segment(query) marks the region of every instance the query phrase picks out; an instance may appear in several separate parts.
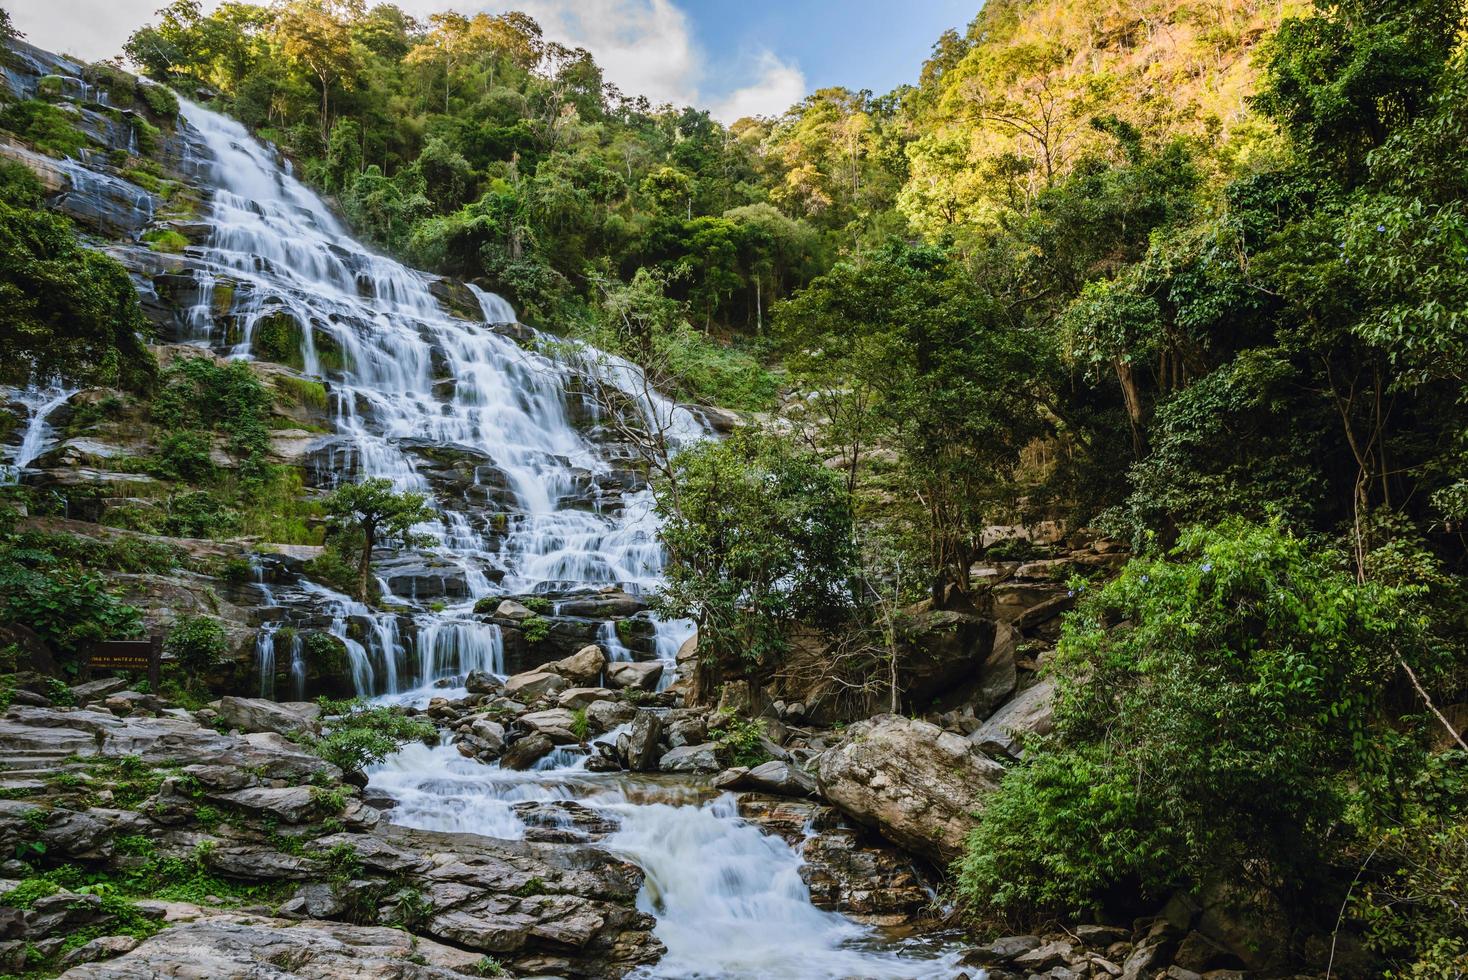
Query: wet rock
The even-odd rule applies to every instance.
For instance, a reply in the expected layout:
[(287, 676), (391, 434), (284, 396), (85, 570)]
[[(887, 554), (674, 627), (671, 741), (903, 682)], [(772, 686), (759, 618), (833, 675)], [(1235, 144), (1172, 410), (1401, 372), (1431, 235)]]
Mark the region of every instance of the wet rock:
[(559, 707), (573, 710), (586, 708), (591, 704), (597, 701), (607, 700), (615, 697), (614, 692), (606, 688), (591, 687), (569, 689), (561, 692), (557, 696), (557, 703)]
[(706, 712), (695, 709), (679, 709), (670, 713), (667, 725), (666, 740), (671, 747), (696, 744), (706, 741), (708, 729)]
[(637, 708), (622, 701), (604, 700), (597, 700), (586, 706), (586, 713), (591, 729), (599, 733), (606, 732), (631, 721), (637, 715)]
[(517, 718), (517, 724), (550, 738), (553, 743), (558, 745), (575, 744), (582, 740), (574, 734), (575, 718), (573, 712), (564, 708), (556, 708), (547, 710), (527, 713)]
[(618, 662), (608, 665), (606, 669), (607, 682), (611, 687), (621, 689), (635, 689), (647, 691), (655, 690), (662, 677), (664, 666), (659, 660), (650, 662)]
[(658, 768), (659, 758), (658, 749), (663, 729), (662, 717), (651, 711), (641, 709), (633, 719), (630, 731), (618, 738), (618, 752), (626, 768), (633, 771), (652, 771)]
[(499, 690), (500, 685), (494, 676), (484, 671), (475, 670), (469, 672), (465, 679), (466, 690), (472, 694), (489, 694)]
[(802, 769), (789, 763), (780, 761), (771, 761), (752, 768), (738, 767), (722, 771), (713, 781), (713, 787), (723, 790), (760, 792), (783, 796), (806, 797), (815, 795), (818, 791), (816, 779)]
[(512, 696), (532, 700), (543, 696), (556, 693), (570, 686), (566, 678), (558, 674), (545, 671), (530, 671), (521, 674), (517, 674), (507, 679), (504, 685), (505, 692)]
[(517, 770), (527, 770), (553, 749), (555, 744), (550, 737), (541, 733), (533, 733), (517, 740), (508, 747), (500, 759), (500, 764), (503, 768)]
[(219, 719), (227, 727), (245, 732), (272, 732), (287, 735), (312, 729), (320, 713), (319, 706), (308, 703), (281, 703), (259, 698), (246, 698), (227, 696), (220, 699), (216, 708)]
[(564, 600), (558, 606), (559, 614), (594, 619), (607, 619), (629, 617), (647, 608), (646, 603), (619, 590), (588, 597), (580, 597)]
[(1021, 757), (1023, 749), (1023, 740), (1026, 734), (1043, 735), (1053, 730), (1053, 709), (1054, 683), (1046, 679), (1023, 691), (1003, 706), (970, 736), (970, 740), (985, 751), (997, 756)]
[(701, 744), (674, 748), (662, 756), (658, 764), (658, 769), (663, 772), (715, 772), (719, 770), (718, 747), (715, 743), (707, 742)]
[(826, 799), (859, 822), (872, 827), (894, 843), (944, 866), (962, 854), (965, 839), (975, 825), (974, 814), (1003, 779), (1004, 769), (963, 738), (924, 722), (885, 714), (851, 727), (841, 743), (824, 752), (815, 763), (819, 786)]
[(543, 669), (559, 675), (574, 685), (585, 686), (597, 681), (601, 676), (607, 662), (605, 654), (600, 647), (593, 644), (585, 646), (571, 656), (547, 665)]
[(1040, 937), (1031, 935), (1003, 937), (965, 953), (961, 961), (966, 965), (985, 966), (1008, 964), (1020, 956), (1037, 949), (1041, 946)]

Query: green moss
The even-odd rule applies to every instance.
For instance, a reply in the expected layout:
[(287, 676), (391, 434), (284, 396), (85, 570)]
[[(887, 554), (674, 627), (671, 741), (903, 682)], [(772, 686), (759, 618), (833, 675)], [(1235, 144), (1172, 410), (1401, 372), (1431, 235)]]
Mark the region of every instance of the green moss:
[(72, 116), (55, 106), (39, 100), (26, 100), (12, 105), (0, 112), (0, 129), (6, 129), (32, 144), (37, 150), (53, 157), (76, 157), (90, 142), (87, 136), (72, 123)]
[(264, 314), (255, 322), (252, 333), (252, 349), (257, 357), (301, 369), (304, 365), (302, 350), (303, 335), (300, 326), (292, 315), (283, 310)]
[(298, 405), (324, 412), (329, 407), (329, 394), (324, 384), (318, 381), (284, 375), (275, 379), (276, 388)]
[(176, 254), (181, 252), (190, 245), (189, 240), (179, 232), (171, 228), (149, 230), (142, 235), (142, 240), (152, 250), (163, 253)]

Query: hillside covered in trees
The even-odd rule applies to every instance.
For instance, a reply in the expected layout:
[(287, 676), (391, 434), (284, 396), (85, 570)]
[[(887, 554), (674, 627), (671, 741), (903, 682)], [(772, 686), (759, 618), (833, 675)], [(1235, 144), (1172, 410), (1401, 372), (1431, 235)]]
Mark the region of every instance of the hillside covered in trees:
[[(1459, 0), (989, 0), (893, 92), (822, 88), (778, 116), (721, 124), (700, 108), (656, 105), (607, 83), (590, 52), (560, 45), (525, 13), (410, 15), (359, 0), (175, 3), (131, 34), (116, 64), (47, 60), (4, 26), (13, 81), (0, 106), (0, 379), (14, 388), (0, 425), (12, 469), (0, 491), (0, 642), (21, 712), (64, 704), (90, 641), (157, 630), (175, 667), (160, 694), (221, 731), (283, 731), (333, 766), (318, 783), (383, 794), (415, 834), (457, 829), (433, 814), (508, 807), (514, 789), (432, 803), (384, 758), (452, 783), (415, 741), (492, 771), (701, 773), (697, 787), (741, 794), (729, 825), (797, 839), (763, 792), (814, 808), (803, 826), (852, 835), (805, 848), (796, 904), (889, 927), (919, 921), (948, 959), (844, 960), (846, 939), (800, 955), (814, 976), (1071, 975), (1453, 977), (1468, 974), (1468, 151), (1468, 11)], [(643, 907), (598, 878), (594, 929), (574, 941), (531, 880), (569, 902), (578, 886), (564, 869), (486, 887), (532, 925), (511, 949), (449, 921), (424, 865), (402, 879), (331, 849), (379, 832), (322, 809), (292, 846), (254, 819), (250, 844), (326, 862), (241, 887), (241, 865), (189, 857), (200, 886), (321, 920), (395, 924), (525, 974), (618, 975), (664, 956), (662, 975), (760, 976), (738, 956), (710, 966), (656, 921), (688, 924), (672, 878), (729, 843), (665, 855), (679, 835), (623, 810), (600, 828), (573, 801), (567, 815), (507, 818), (540, 847), (606, 845), (675, 896)], [(14, 905), (119, 875), (37, 852), (18, 815)], [(387, 697), (384, 703), (325, 701), (307, 724), (221, 708), (220, 695), (285, 695)], [(289, 889), (313, 876), (334, 881), (329, 913)], [(128, 903), (165, 889), (157, 868), (117, 886)], [(269, 178), (254, 202), (226, 169), (248, 163)], [(349, 881), (380, 880), (369, 913), (342, 899)], [(195, 798), (229, 813), (243, 804), (206, 780)], [(168, 707), (106, 702), (127, 724)]]

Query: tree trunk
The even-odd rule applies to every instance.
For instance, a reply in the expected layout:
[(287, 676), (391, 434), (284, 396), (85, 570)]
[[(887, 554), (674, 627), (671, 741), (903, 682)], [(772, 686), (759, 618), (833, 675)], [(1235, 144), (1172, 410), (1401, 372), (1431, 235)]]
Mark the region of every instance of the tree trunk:
[(357, 597), (360, 602), (367, 602), (369, 584), (371, 573), (372, 553), (375, 545), (375, 528), (370, 525), (363, 527), (364, 535), (363, 546), (358, 569)]
[(1122, 392), (1130, 425), (1135, 456), (1140, 459), (1144, 453), (1144, 444), (1141, 427), (1143, 419), (1141, 400), (1130, 363), (1120, 357), (1113, 357), (1113, 364)]

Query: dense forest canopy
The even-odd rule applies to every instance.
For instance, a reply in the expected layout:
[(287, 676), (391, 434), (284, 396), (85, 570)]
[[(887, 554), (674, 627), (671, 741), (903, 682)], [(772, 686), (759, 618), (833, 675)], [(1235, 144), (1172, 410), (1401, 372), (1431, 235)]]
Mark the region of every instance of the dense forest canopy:
[[(212, 101), (281, 149), (368, 242), (413, 264), (502, 292), (533, 325), (628, 356), (683, 400), (744, 410), (745, 431), (650, 464), (672, 565), (661, 611), (700, 623), (700, 686), (783, 684), (805, 630), (830, 639), (828, 672), (878, 707), (922, 711), (899, 691), (899, 621), (915, 611), (985, 609), (976, 562), (1026, 555), (1024, 542), (995, 542), (991, 528), (1050, 520), (1126, 543), (1132, 563), (1110, 584), (1080, 574), (1066, 599), (1077, 606), (1045, 671), (1057, 686), (1056, 727), (1013, 766), (956, 868), (957, 892), (976, 919), (1019, 924), (1165, 901), (1173, 891), (1231, 885), (1269, 893), (1293, 920), (1328, 934), (1347, 915), (1380, 968), (1400, 977), (1457, 976), (1468, 970), (1468, 920), (1461, 905), (1468, 816), (1461, 717), (1468, 690), (1468, 21), (1458, 0), (1137, 0), (988, 0), (965, 31), (942, 35), (914, 82), (888, 93), (822, 88), (779, 116), (721, 124), (696, 107), (655, 106), (608, 83), (589, 52), (555, 43), (524, 13), (412, 16), (361, 0), (291, 0), (266, 6), (177, 0), (126, 41), (129, 62), (187, 99)], [(183, 361), (158, 374), (137, 336), (144, 323), (114, 264), (81, 246), (23, 171), (0, 170), (0, 291), (20, 328), (0, 339), (8, 370), (148, 390), (193, 433), (239, 425), (177, 404), (186, 384), (232, 385), (257, 403), (252, 383)], [(0, 125), (55, 156), (73, 154), (65, 124), (41, 101), (5, 106)], [(81, 571), (19, 556), (11, 579), (57, 605)], [(383, 500), (393, 533), (406, 539), (425, 502)], [(368, 596), (373, 530), (343, 573)], [(241, 479), (279, 486), (282, 474), (241, 463)], [(229, 444), (248, 461), (251, 429)], [(75, 629), (45, 623), (65, 648)]]

